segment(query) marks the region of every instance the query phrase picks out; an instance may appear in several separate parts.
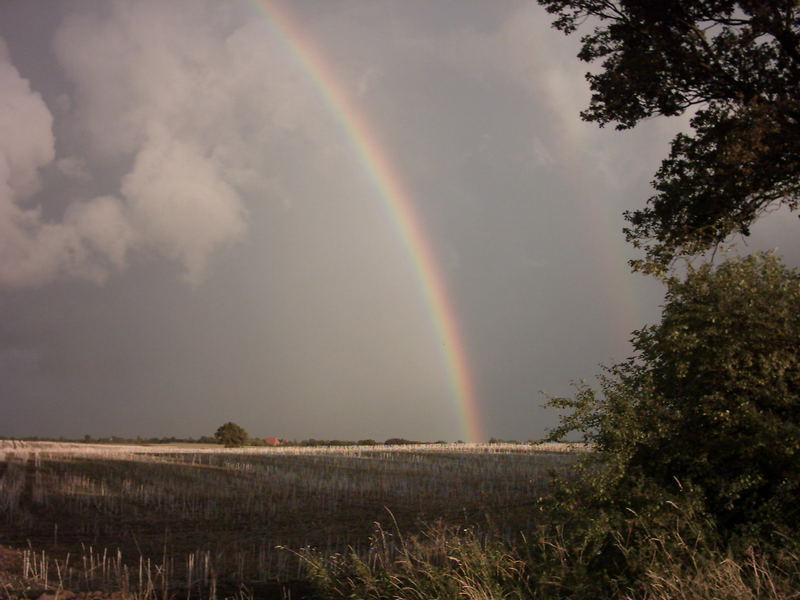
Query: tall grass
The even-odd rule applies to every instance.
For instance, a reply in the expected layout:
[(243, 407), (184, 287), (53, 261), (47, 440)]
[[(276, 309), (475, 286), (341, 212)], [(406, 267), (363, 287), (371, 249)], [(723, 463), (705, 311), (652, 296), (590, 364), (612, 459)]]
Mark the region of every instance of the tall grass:
[[(22, 581), (28, 590), (51, 590), (56, 596), (65, 590), (103, 590), (120, 594), (127, 600), (162, 600), (166, 598), (198, 599), (236, 598), (240, 600), (253, 599), (255, 590), (242, 583), (236, 586), (218, 582), (217, 575), (209, 561), (209, 553), (196, 552), (186, 555), (183, 576), (176, 575), (177, 570), (173, 560), (165, 555), (163, 563), (140, 555), (138, 560), (131, 563), (124, 560), (121, 551), (110, 552), (106, 549), (99, 551), (83, 546), (77, 555), (68, 554), (62, 559), (55, 558), (42, 551), (35, 551), (31, 548), (23, 551)], [(283, 591), (282, 597), (292, 597), (288, 588), (273, 586), (272, 591)]]
[(528, 566), (508, 545), (473, 531), (439, 524), (420, 534), (404, 538), (397, 529), (393, 534), (378, 526), (372, 540), (369, 552), (365, 555), (352, 551), (330, 556), (310, 548), (301, 549), (299, 555), (304, 562), (308, 576), (315, 586), (318, 598), (345, 598), (415, 600), (432, 598), (461, 600), (520, 599), (532, 597), (527, 574)]
[(694, 549), (689, 557), (679, 552), (670, 552), (660, 548), (660, 554), (653, 567), (647, 570), (640, 589), (627, 597), (645, 600), (671, 600), (675, 599), (696, 600), (724, 599), (729, 600), (794, 600), (800, 598), (800, 562), (796, 553), (788, 550), (777, 554), (761, 554), (751, 548), (737, 555), (727, 552), (710, 552), (706, 549)]
[(409, 600), (492, 600), (553, 599), (596, 600), (604, 598), (618, 598), (622, 600), (795, 600), (800, 598), (800, 564), (796, 553), (762, 554), (751, 548), (738, 554), (729, 549), (722, 549), (700, 536), (688, 542), (676, 530), (666, 538), (651, 538), (643, 547), (631, 548), (624, 532), (609, 532), (621, 557), (628, 557), (635, 551), (635, 561), (646, 560), (647, 566), (639, 579), (604, 579), (587, 548), (568, 543), (556, 528), (542, 528), (533, 539), (521, 537), (514, 543), (493, 535), (478, 535), (473, 531), (440, 525), (429, 528), (423, 534), (404, 537), (396, 530), (389, 532), (378, 526), (372, 540), (371, 551), (366, 556), (351, 551), (329, 556), (308, 547), (299, 552), (317, 592), (314, 597), (332, 600), (351, 598)]

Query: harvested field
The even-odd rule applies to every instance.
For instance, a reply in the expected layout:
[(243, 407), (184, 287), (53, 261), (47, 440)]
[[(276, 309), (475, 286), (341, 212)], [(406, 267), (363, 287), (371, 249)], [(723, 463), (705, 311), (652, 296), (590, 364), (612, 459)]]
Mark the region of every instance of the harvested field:
[(468, 527), (512, 539), (532, 526), (533, 503), (547, 485), (547, 472), (575, 461), (575, 448), (566, 445), (460, 444), (318, 448), (261, 448), (225, 449), (6, 442), (1, 448), (0, 505), (2, 537), (11, 546), (25, 549), (23, 575), (72, 590), (119, 589), (154, 595), (190, 595), (230, 594), (244, 584), (249, 591), (294, 581), (301, 575), (301, 564), (291, 550), (311, 545), (327, 553), (351, 550), (368, 557), (375, 524), (410, 536), (432, 522)]

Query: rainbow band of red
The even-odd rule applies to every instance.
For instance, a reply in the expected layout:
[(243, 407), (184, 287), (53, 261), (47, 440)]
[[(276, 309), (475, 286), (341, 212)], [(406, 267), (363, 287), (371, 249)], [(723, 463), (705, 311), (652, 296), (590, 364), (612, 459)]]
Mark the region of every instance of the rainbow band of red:
[(451, 301), (437, 262), (415, 209), (412, 196), (394, 167), (387, 152), (367, 120), (350, 99), (336, 75), (336, 71), (311, 38), (307, 35), (285, 7), (271, 0), (249, 0), (266, 18), (269, 26), (278, 36), (318, 90), (326, 105), (346, 136), (368, 178), (376, 190), (413, 266), (442, 350), (462, 434), (467, 441), (484, 441), (484, 435), (464, 343)]

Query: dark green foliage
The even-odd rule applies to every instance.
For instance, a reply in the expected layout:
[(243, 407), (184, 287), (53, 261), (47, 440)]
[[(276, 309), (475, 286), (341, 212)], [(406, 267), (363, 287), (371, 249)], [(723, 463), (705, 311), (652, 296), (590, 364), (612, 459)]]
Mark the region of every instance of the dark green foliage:
[(709, 516), (723, 535), (769, 532), (797, 528), (800, 489), (800, 274), (784, 267), (774, 255), (759, 255), (727, 261), (715, 268), (707, 264), (690, 270), (684, 279), (673, 277), (667, 280), (667, 294), (660, 324), (634, 332), (635, 357), (607, 369), (600, 379), (600, 392), (581, 385), (575, 398), (553, 398), (548, 404), (568, 412), (550, 437), (555, 440), (577, 430), (597, 448), (593, 490), (594, 498), (610, 515), (630, 508), (638, 514), (662, 514), (669, 505)]
[(659, 271), (676, 256), (697, 254), (720, 243), (732, 232), (747, 235), (754, 219), (780, 203), (794, 210), (800, 202), (800, 4), (795, 0), (746, 1), (724, 0), (539, 0), (556, 18), (554, 26), (570, 35), (583, 23), (593, 24), (593, 29), (582, 38), (581, 61), (599, 62), (602, 68), (587, 76), (593, 93), (589, 108), (581, 114), (585, 120), (627, 129), (654, 115), (676, 116), (693, 107), (692, 134), (678, 134), (653, 183), (657, 192), (643, 209), (628, 213), (627, 239), (646, 250), (647, 260), (634, 263), (640, 269)]
[(218, 443), (224, 444), (225, 447), (240, 447), (246, 444), (248, 440), (248, 434), (242, 427), (232, 422), (228, 422), (218, 428), (214, 435), (214, 437)]
[(410, 440), (403, 438), (390, 438), (384, 441), (384, 445), (406, 445), (419, 444), (423, 442)]

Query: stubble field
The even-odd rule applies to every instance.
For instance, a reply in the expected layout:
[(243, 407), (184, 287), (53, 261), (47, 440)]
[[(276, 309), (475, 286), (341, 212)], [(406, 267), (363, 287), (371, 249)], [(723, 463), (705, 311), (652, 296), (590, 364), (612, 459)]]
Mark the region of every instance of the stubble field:
[(575, 451), (562, 445), (462, 444), (320, 448), (268, 448), (222, 449), (7, 442), (0, 449), (0, 532), (6, 544), (26, 549), (21, 574), (38, 579), (48, 588), (123, 590), (139, 596), (209, 597), (278, 586), (290, 591), (302, 574), (302, 562), (294, 551), (310, 546), (325, 554), (354, 551), (367, 559), (374, 550), (376, 526), (380, 528), (384, 551), (401, 537), (419, 534), (432, 524), (472, 529), (478, 535), (500, 536), (511, 541), (533, 527), (534, 502), (546, 489), (549, 471), (575, 462)]

